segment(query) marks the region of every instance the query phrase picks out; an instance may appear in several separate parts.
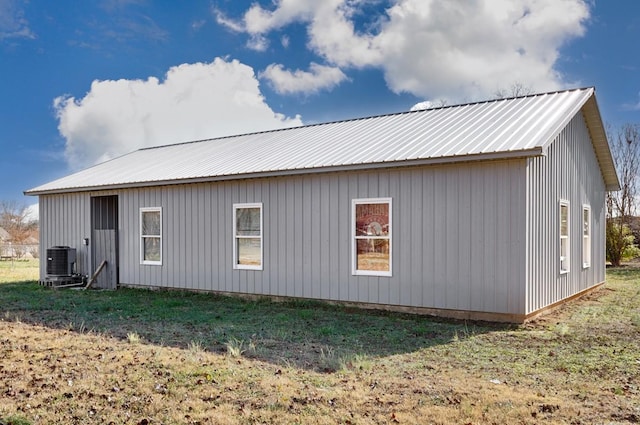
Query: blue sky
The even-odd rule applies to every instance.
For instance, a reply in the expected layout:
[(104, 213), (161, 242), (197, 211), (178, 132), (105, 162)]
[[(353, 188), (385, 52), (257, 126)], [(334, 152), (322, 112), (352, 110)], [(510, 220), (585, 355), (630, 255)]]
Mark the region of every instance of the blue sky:
[(640, 2), (633, 0), (605, 1), (561, 0), (323, 0), (194, 0), (187, 2), (139, 0), (72, 1), (0, 0), (0, 200), (34, 205), (38, 199), (23, 196), (23, 191), (77, 170), (142, 147), (408, 110), (422, 101), (451, 104), (494, 98), (497, 91), (509, 92), (516, 83), (538, 92), (595, 85), (603, 121), (615, 127), (627, 122), (640, 123)]

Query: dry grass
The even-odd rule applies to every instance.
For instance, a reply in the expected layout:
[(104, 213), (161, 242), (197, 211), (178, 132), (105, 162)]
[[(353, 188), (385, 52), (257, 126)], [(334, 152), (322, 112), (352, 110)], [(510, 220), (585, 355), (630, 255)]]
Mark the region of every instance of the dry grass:
[(251, 302), (194, 294), (136, 291), (96, 292), (50, 291), (31, 284), (0, 284), (0, 422), (30, 423), (231, 424), (269, 423), (368, 424), (409, 423), (464, 424), (493, 423), (572, 423), (640, 423), (640, 270), (615, 270), (604, 289), (532, 323), (519, 327), (499, 325), (438, 321), (428, 318), (341, 309), (317, 304)]

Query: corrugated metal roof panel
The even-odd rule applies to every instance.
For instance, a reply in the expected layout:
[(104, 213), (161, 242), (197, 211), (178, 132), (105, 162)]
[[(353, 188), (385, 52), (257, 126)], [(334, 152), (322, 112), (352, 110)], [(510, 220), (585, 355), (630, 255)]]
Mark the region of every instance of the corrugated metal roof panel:
[(449, 162), (459, 160), (480, 159), (488, 155), (493, 157), (540, 154), (572, 117), (592, 98), (594, 104), (585, 113), (608, 187), (618, 184), (605, 135), (595, 101), (593, 87), (425, 110), (349, 120), (151, 148), (142, 149), (32, 189), (26, 193), (35, 194), (93, 188), (143, 185), (155, 182), (172, 182), (298, 172), (306, 170), (387, 165), (402, 165), (408, 161)]

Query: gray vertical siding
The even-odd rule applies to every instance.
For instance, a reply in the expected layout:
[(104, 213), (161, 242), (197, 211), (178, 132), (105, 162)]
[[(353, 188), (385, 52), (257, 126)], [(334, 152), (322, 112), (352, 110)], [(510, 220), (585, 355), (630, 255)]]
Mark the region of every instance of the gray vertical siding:
[[(93, 287), (107, 289), (116, 289), (117, 277), (116, 275), (117, 269), (115, 262), (116, 254), (116, 247), (115, 232), (112, 230), (94, 230), (91, 242), (91, 248), (94, 253), (97, 260), (91, 267), (97, 269), (102, 261), (107, 261), (106, 265), (97, 277)], [(87, 274), (92, 275), (92, 273)]]
[[(524, 314), (526, 204), (525, 159), (364, 172), (347, 172), (119, 190), (120, 283), (125, 284), (233, 292), (472, 311)], [(351, 203), (353, 198), (392, 197), (393, 277), (355, 276), (351, 275)], [(61, 244), (77, 246), (89, 231), (89, 194), (41, 196), (42, 247)], [(232, 266), (232, 204), (244, 202), (262, 202), (264, 219), (264, 267), (262, 271), (234, 270)], [(139, 264), (139, 211), (140, 207), (162, 207), (162, 266)], [(74, 210), (71, 215), (57, 211), (64, 208)]]
[(90, 219), (90, 198), (84, 194), (78, 194), (44, 195), (39, 197), (40, 237), (40, 275), (42, 280), (46, 275), (46, 249), (55, 246), (68, 246), (76, 248), (76, 262), (78, 271), (83, 272), (91, 267), (90, 260), (90, 248), (82, 244), (83, 238), (91, 238)]
[[(527, 257), (527, 313), (531, 313), (604, 281), (605, 277), (605, 187), (584, 117), (579, 112), (549, 147), (545, 156), (528, 159), (527, 178), (528, 243), (529, 251)], [(561, 199), (570, 201), (570, 227), (569, 232), (570, 254), (570, 271), (566, 274), (559, 274), (559, 203)], [(591, 266), (583, 269), (582, 256), (582, 204), (591, 206), (592, 244)]]

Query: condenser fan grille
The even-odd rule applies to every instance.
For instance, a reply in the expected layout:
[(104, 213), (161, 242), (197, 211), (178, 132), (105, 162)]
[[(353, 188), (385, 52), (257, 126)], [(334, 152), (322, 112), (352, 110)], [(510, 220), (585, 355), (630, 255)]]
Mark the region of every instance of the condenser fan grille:
[(47, 257), (46, 272), (48, 276), (67, 276), (73, 274), (73, 265), (76, 260), (76, 249), (65, 246), (56, 246), (51, 248), (47, 249)]

